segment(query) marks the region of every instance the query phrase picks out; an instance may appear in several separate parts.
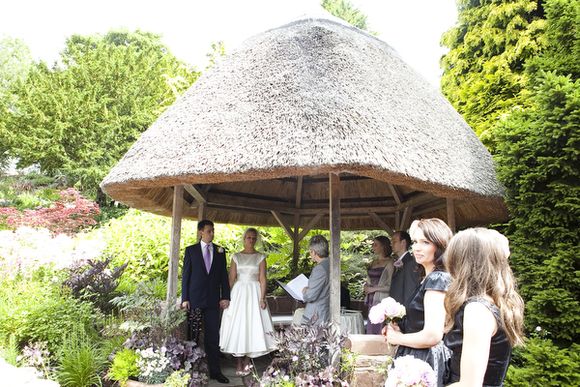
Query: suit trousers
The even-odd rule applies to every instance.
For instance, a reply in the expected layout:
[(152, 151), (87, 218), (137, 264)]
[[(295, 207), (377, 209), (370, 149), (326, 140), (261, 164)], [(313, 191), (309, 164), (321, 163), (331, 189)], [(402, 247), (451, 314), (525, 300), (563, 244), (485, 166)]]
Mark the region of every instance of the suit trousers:
[(208, 365), (210, 376), (221, 373), (221, 369), (219, 363), (220, 359), (219, 338), (220, 316), (220, 309), (202, 308), (204, 328), (204, 347), (207, 357)]

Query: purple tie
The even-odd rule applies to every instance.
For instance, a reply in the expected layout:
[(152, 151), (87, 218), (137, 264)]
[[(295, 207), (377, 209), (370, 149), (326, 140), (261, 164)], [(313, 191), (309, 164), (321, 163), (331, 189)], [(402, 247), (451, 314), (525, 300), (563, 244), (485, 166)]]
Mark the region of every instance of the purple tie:
[(208, 243), (205, 247), (205, 250), (203, 254), (204, 258), (204, 260), (207, 272), (209, 273), (210, 272), (211, 264), (211, 259), (210, 246)]

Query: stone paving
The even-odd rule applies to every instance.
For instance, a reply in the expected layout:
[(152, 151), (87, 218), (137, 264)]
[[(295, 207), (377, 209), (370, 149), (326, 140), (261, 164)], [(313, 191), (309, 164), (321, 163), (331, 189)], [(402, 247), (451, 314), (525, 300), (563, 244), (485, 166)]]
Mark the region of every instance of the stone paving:
[(33, 367), (16, 367), (7, 363), (4, 359), (0, 358), (0, 374), (1, 376), (0, 385), (4, 387), (59, 387), (58, 383), (54, 381), (39, 379), (37, 372)]
[[(245, 386), (241, 377), (236, 375), (236, 358), (226, 355), (226, 357), (221, 359), (221, 363), (222, 373), (230, 380), (230, 384), (221, 384), (214, 380), (210, 380), (209, 387), (226, 386)], [(271, 362), (271, 355), (266, 355), (259, 358), (254, 359), (254, 363), (257, 371), (257, 374), (261, 376), (262, 374)]]

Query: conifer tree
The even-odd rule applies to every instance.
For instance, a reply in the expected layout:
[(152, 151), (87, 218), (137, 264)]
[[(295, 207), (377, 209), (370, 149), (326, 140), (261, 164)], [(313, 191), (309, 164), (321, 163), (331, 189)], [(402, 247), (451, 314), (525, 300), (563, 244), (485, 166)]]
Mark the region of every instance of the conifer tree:
[(537, 55), (545, 45), (543, 38), (545, 23), (541, 1), (529, 0), (458, 0), (458, 24), (443, 35), (442, 44), (451, 50), (440, 60), (444, 71), (441, 81), (442, 92), (487, 145), (492, 145), (489, 130), (503, 115), (511, 111), (514, 107), (525, 103), (526, 94), (522, 92), (525, 84), (524, 73), (524, 65), (527, 59)]
[(142, 132), (146, 130), (162, 111), (172, 103), (176, 97), (193, 83), (200, 74), (175, 58), (162, 43), (159, 36), (150, 33), (140, 32), (112, 31), (103, 36), (73, 36), (67, 40), (65, 49), (61, 55), (61, 65), (50, 68), (42, 62), (34, 66), (26, 79), (14, 90), (17, 97), (15, 108), (8, 120), (7, 126), (12, 136), (13, 152), (22, 166), (38, 163), (43, 171), (52, 174), (64, 174), (73, 183), (85, 190), (95, 191), (104, 176)]

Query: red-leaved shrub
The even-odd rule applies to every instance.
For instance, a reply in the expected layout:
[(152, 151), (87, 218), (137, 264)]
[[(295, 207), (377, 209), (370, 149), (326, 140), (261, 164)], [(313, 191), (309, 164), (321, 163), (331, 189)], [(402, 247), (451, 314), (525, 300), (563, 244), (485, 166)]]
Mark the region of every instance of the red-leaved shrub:
[(27, 226), (35, 228), (45, 228), (56, 234), (62, 233), (67, 234), (73, 234), (83, 229), (94, 225), (97, 223), (95, 218), (99, 215), (100, 211), (98, 204), (85, 198), (75, 188), (69, 188), (58, 193), (61, 197), (49, 207), (45, 207), (31, 210), (27, 209), (22, 212), (10, 207), (0, 208), (0, 222), (5, 222), (8, 227), (16, 229), (21, 226)]

